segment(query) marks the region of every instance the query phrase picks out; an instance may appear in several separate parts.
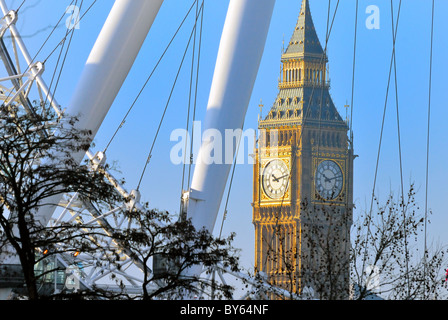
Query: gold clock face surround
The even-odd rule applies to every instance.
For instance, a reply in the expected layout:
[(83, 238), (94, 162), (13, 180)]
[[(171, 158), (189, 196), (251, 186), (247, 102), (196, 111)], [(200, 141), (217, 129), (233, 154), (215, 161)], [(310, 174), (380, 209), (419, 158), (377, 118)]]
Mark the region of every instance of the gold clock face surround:
[(323, 199), (328, 200), (334, 200), (342, 193), (344, 182), (344, 177), (343, 172), (341, 168), (337, 162), (330, 160), (324, 160), (319, 163), (316, 170), (315, 175), (315, 190)]
[(290, 172), (285, 162), (279, 159), (274, 159), (267, 163), (263, 170), (262, 177), (262, 185), (264, 193), (270, 198), (277, 200), (282, 198), (285, 194), (288, 188), (290, 176)]

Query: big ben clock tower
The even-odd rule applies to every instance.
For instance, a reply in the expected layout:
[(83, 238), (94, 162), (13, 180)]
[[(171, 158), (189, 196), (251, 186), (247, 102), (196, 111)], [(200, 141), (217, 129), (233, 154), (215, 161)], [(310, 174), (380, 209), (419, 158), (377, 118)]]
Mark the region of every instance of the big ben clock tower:
[(259, 121), (259, 138), (255, 153), (253, 207), (253, 221), (255, 228), (255, 262), (257, 271), (264, 273), (272, 284), (293, 293), (314, 292), (314, 298), (343, 299), (348, 296), (349, 280), (349, 233), (352, 222), (353, 166), (353, 148), (348, 135), (348, 126), (338, 113), (330, 95), (330, 84), (327, 78), (327, 57), (318, 39), (312, 19), (308, 0), (303, 0), (297, 24), (289, 43), (281, 58), (282, 68), (278, 95), (267, 116)]

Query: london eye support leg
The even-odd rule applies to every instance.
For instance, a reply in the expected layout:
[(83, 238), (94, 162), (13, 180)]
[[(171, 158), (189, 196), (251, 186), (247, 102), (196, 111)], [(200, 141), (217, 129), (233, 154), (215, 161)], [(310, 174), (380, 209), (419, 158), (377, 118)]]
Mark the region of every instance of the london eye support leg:
[[(244, 121), (263, 53), (276, 0), (231, 0), (229, 6), (220, 45), (203, 129), (218, 132), (224, 139), (226, 130), (241, 130), (243, 125)], [(190, 190), (187, 196), (187, 217), (191, 218), (194, 225), (197, 229), (205, 228), (211, 232), (213, 231), (222, 198), (228, 178), (232, 163), (226, 163), (225, 159), (233, 159), (238, 141), (230, 148), (225, 148), (226, 143), (222, 143), (222, 163), (210, 163), (210, 156), (211, 144), (217, 142), (212, 139), (203, 142), (199, 152)], [(224, 153), (229, 152), (233, 153), (229, 156)]]
[[(75, 92), (66, 112), (69, 116), (77, 116), (79, 120), (76, 125), (79, 130), (89, 130), (93, 133), (90, 138), (94, 138), (124, 82), (142, 46), (164, 0), (116, 0), (99, 36), (89, 56)], [(55, 207), (48, 206), (39, 213), (43, 225), (50, 219)], [(76, 163), (81, 163), (85, 153), (73, 154)], [(59, 203), (59, 199), (51, 199), (51, 203), (55, 206)]]
[[(79, 117), (77, 124), (78, 129), (91, 131), (93, 140), (127, 76), (155, 19), (164, 0), (116, 0), (100, 34), (91, 52), (72, 100), (66, 112), (70, 115)], [(47, 204), (51, 202), (52, 206), (45, 206), (37, 213), (36, 218), (42, 225), (47, 225), (57, 206), (62, 198), (62, 194), (45, 200)], [(1, 279), (9, 270), (8, 266), (18, 267), (18, 259), (16, 255), (11, 256), (0, 254)], [(26, 61), (30, 63), (29, 55), (23, 42), (18, 34), (14, 24), (9, 22), (9, 27), (14, 35), (19, 41), (19, 46), (25, 55)], [(8, 14), (9, 19), (15, 17), (15, 13), (8, 11), (4, 0), (0, 0), (0, 7), (4, 14)], [(8, 296), (11, 288), (7, 285), (0, 288), (0, 301)], [(73, 156), (79, 164), (86, 154), (80, 153)], [(40, 87), (47, 94), (45, 83), (39, 76), (38, 80)]]

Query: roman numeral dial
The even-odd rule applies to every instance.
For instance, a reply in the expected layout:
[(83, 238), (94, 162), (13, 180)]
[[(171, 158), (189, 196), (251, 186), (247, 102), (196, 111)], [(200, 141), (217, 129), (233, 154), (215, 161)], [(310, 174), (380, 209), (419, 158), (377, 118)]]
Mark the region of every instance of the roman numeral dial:
[(274, 199), (278, 199), (282, 198), (285, 194), (288, 188), (290, 176), (289, 170), (286, 164), (281, 159), (277, 159), (269, 162), (265, 167), (263, 171), (262, 180), (263, 189), (265, 193), (269, 198)]
[(335, 200), (341, 193), (343, 188), (343, 184), (344, 178), (343, 173), (340, 167), (336, 162), (329, 160), (325, 160), (320, 163), (317, 168), (315, 175), (315, 184), (316, 190), (319, 195), (326, 200)]

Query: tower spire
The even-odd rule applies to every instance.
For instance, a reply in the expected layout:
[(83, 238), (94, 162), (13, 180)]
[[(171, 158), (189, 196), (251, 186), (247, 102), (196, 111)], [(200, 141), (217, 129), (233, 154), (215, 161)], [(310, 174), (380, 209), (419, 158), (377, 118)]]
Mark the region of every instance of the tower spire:
[(288, 47), (285, 52), (285, 58), (290, 58), (293, 56), (303, 56), (308, 55), (319, 56), (321, 57), (324, 53), (315, 29), (310, 9), (309, 0), (302, 0), (301, 10), (298, 18), (296, 26), (289, 42)]
[(346, 128), (346, 123), (339, 114), (329, 93), (330, 85), (328, 80), (327, 69), (328, 58), (322, 47), (315, 29), (310, 7), (309, 0), (303, 0), (295, 28), (287, 46), (281, 57), (281, 70), (278, 95), (272, 107), (264, 120), (259, 123), (260, 127), (270, 127), (281, 123), (285, 125), (296, 123), (302, 122), (306, 114), (307, 123), (327, 121)]

